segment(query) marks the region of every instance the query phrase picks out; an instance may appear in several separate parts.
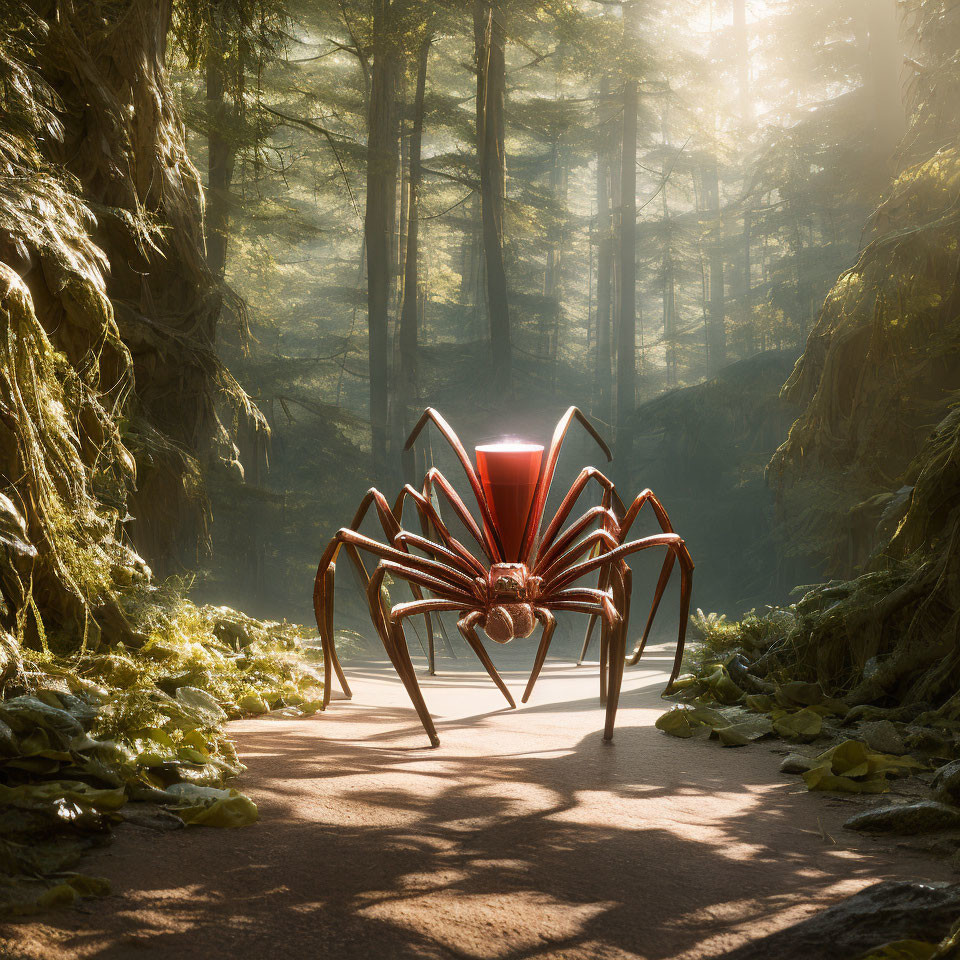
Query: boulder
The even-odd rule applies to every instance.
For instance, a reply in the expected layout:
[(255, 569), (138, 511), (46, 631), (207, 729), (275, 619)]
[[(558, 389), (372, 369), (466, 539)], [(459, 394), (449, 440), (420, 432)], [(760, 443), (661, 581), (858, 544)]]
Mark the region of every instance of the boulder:
[(960, 912), (960, 884), (926, 883), (915, 881), (886, 881), (867, 888), (859, 893), (799, 923), (719, 956), (713, 956), (715, 960), (848, 960), (887, 942), (908, 939), (936, 942), (946, 936)]
[(880, 753), (901, 756), (908, 752), (906, 745), (895, 725), (888, 719), (864, 723), (859, 728), (858, 733), (870, 748)]
[(780, 766), (780, 772), (788, 774), (801, 774), (806, 772), (814, 766), (814, 758), (808, 757), (801, 754), (791, 753), (785, 757)]
[(941, 767), (936, 770), (932, 784), (935, 798), (939, 801), (946, 803), (960, 804), (960, 760), (955, 760)]
[(947, 804), (934, 801), (919, 801), (914, 803), (881, 806), (857, 814), (845, 822), (844, 827), (848, 829), (869, 832), (889, 832), (902, 835), (912, 835), (946, 829), (960, 828), (960, 809)]

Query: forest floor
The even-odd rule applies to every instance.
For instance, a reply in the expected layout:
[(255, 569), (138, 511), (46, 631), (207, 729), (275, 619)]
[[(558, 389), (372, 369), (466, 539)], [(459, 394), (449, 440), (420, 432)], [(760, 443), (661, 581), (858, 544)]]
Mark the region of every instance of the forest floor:
[[(437, 720), (442, 746), (432, 751), (396, 677), (382, 662), (347, 666), (355, 697), (309, 719), (266, 717), (229, 725), (248, 770), (238, 785), (260, 804), (261, 822), (236, 831), (191, 828), (162, 832), (131, 824), (121, 825), (112, 844), (92, 856), (84, 869), (110, 878), (114, 893), (103, 900), (0, 928), (0, 956), (19, 960), (146, 957), (214, 960), (348, 958), (558, 958), (691, 960), (715, 955), (786, 926), (883, 878), (954, 879), (948, 866), (841, 828), (863, 800), (808, 793), (799, 778), (779, 775), (777, 751), (762, 743), (733, 750), (705, 740), (679, 741), (654, 729), (671, 651), (650, 649), (641, 666), (627, 670), (615, 742), (602, 743), (597, 665), (549, 660), (529, 705), (511, 712), (490, 682), (465, 659), (440, 661), (441, 676), (423, 681), (427, 700)], [(508, 682), (519, 697), (531, 650), (496, 650)]]

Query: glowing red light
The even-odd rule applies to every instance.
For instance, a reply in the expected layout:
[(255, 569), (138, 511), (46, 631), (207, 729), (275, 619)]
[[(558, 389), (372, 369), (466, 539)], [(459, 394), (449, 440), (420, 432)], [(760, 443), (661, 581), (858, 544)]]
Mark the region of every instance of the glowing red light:
[(534, 498), (544, 448), (539, 445), (511, 442), (476, 446), (478, 473), (508, 562), (519, 562), (525, 524)]

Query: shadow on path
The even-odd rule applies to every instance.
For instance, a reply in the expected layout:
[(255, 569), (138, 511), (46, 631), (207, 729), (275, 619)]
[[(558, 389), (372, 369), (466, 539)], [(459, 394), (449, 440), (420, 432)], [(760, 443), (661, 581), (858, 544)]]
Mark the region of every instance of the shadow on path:
[[(261, 823), (237, 832), (192, 828), (163, 835), (128, 826), (92, 867), (112, 877), (118, 892), (86, 917), (73, 914), (7, 931), (28, 957), (296, 958), (651, 958), (705, 957), (776, 929), (879, 878), (920, 876), (945, 879), (942, 869), (839, 833), (852, 805), (803, 792), (796, 779), (777, 775), (775, 758), (760, 745), (739, 750), (666, 738), (651, 725), (661, 709), (659, 668), (631, 673), (614, 744), (602, 743), (595, 670), (550, 664), (538, 689), (538, 704), (515, 712), (499, 708), (499, 693), (471, 672), (426, 682), (426, 699), (438, 713), (441, 748), (425, 749), (423, 732), (395, 680), (378, 664), (349, 671), (357, 689), (354, 703), (334, 702), (325, 715), (305, 720), (266, 719), (234, 725), (247, 772), (241, 784), (260, 804)], [(523, 675), (507, 671), (511, 685)]]

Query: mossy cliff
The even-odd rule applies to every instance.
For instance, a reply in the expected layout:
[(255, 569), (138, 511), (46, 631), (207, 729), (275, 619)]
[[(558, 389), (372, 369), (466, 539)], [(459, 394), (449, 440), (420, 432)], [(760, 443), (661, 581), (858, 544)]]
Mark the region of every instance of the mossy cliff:
[(236, 466), (236, 452), (217, 412), (231, 408), (255, 423), (258, 414), (214, 354), (216, 328), (224, 295), (204, 265), (202, 193), (165, 80), (164, 56), (171, 11), (164, 2), (28, 3), (13, 0), (0, 6), (0, 821), (0, 908), (21, 911), (103, 891), (102, 883), (69, 872), (82, 851), (122, 816), (129, 800), (144, 799), (176, 809), (182, 822), (234, 826), (252, 821), (257, 811), (250, 801), (221, 786), (241, 769), (221, 727), (226, 717), (278, 707), (310, 713), (320, 689), (298, 631), (284, 624), (261, 624), (224, 609), (194, 607), (172, 585), (157, 586), (149, 565), (168, 567), (181, 549), (196, 550), (203, 539), (206, 513), (200, 467), (221, 460)]

